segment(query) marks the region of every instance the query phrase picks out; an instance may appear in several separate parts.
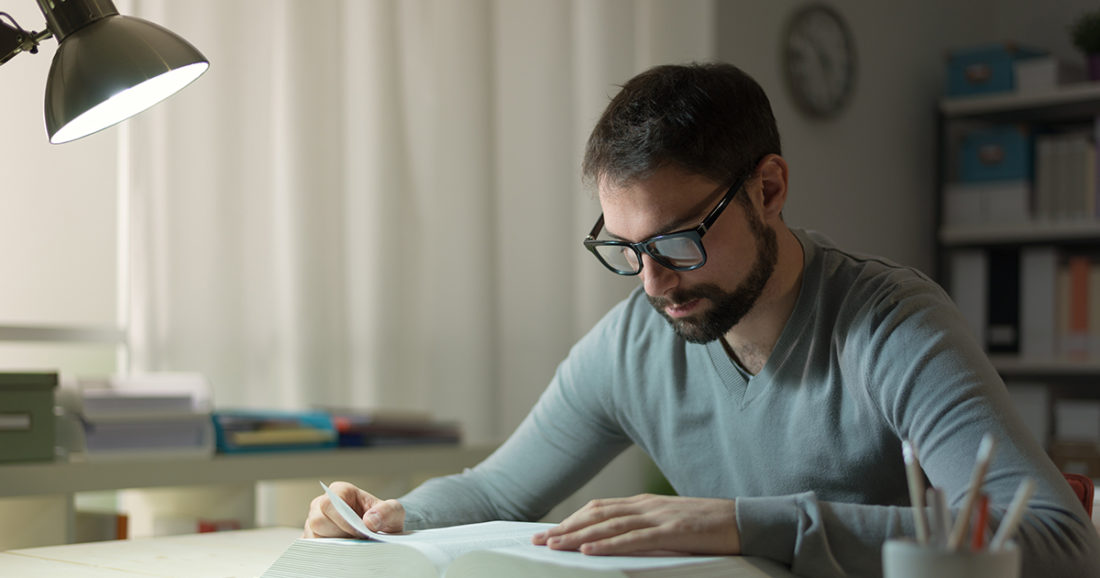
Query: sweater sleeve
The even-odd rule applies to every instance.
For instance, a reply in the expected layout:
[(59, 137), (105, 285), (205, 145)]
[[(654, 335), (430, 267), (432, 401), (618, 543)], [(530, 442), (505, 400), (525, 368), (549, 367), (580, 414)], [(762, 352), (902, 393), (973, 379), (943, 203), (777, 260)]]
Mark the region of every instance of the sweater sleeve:
[(538, 520), (594, 476), (632, 443), (613, 419), (607, 392), (606, 333), (620, 320), (621, 306), (612, 311), (586, 336), (575, 345), (568, 356), (559, 366), (549, 386), (532, 410), (508, 439), (483, 462), (459, 474), (429, 480), (399, 499), (406, 510), (406, 525), (409, 530), (493, 520)]
[[(923, 282), (916, 281), (863, 300), (838, 351), (842, 371), (849, 377), (851, 394), (862, 398), (901, 439), (910, 439), (919, 450), (923, 470), (929, 483), (944, 490), (954, 518), (964, 500), (980, 440), (988, 431), (998, 444), (983, 487), (990, 499), (991, 528), (996, 528), (1022, 480), (1030, 476), (1038, 485), (1015, 539), (1022, 552), (1022, 576), (1100, 576), (1100, 540), (1087, 515), (1061, 475), (1019, 417), (1000, 378), (947, 295)], [(823, 502), (811, 492), (798, 495), (739, 499), (737, 513), (745, 554), (766, 556), (791, 565), (793, 572), (807, 576), (881, 576), (881, 545), (890, 538), (916, 535), (911, 508)]]

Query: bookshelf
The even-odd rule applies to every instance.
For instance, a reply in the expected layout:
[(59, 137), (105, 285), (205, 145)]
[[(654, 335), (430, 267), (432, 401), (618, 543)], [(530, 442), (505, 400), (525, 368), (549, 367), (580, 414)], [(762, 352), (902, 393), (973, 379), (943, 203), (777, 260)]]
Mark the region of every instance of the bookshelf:
[[(937, 270), (941, 283), (950, 291), (984, 343), (992, 361), (1007, 383), (1041, 384), (1048, 392), (1046, 428), (1053, 443), (1058, 430), (1056, 404), (1065, 399), (1100, 399), (1100, 317), (1087, 312), (1100, 309), (1100, 275), (1088, 276), (1089, 284), (1082, 284), (1081, 267), (1073, 278), (1068, 272), (1070, 257), (1090, 260), (1091, 269), (1100, 273), (1100, 197), (1097, 180), (1100, 169), (1095, 144), (1100, 132), (1100, 81), (1049, 88), (1032, 94), (1007, 93), (942, 99), (938, 105), (937, 229), (936, 242)], [(975, 134), (989, 135), (1010, 127), (1023, 135), (1027, 145), (1022, 155), (1027, 168), (1013, 178), (1023, 186), (1011, 187), (984, 174), (978, 147), (963, 144)], [(1044, 255), (1048, 277), (1037, 276), (1036, 255)], [(1077, 149), (1057, 143), (1075, 135)], [(1045, 316), (1053, 320), (1037, 325)]]

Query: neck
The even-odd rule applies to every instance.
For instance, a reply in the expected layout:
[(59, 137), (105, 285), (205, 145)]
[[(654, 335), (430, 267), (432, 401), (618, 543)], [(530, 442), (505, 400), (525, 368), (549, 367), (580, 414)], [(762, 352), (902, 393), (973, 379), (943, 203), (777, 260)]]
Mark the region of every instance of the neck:
[(775, 269), (754, 308), (723, 337), (727, 352), (751, 374), (755, 375), (761, 371), (769, 358), (797, 302), (803, 272), (804, 256), (800, 242), (781, 221), (774, 225), (777, 237), (779, 252)]

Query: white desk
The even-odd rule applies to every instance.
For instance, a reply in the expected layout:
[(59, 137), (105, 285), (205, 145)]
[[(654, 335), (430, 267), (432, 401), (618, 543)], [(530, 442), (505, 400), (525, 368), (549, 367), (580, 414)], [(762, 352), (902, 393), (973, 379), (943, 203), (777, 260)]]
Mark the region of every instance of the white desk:
[[(157, 578), (255, 578), (260, 576), (301, 533), (299, 528), (267, 528), (251, 530), (54, 546), (0, 552), (0, 576), (26, 578), (54, 578), (58, 576), (81, 578), (112, 578), (141, 576)], [(730, 578), (792, 578), (792, 574), (774, 563), (764, 560), (744, 558), (744, 565)]]
[(260, 576), (270, 565), (303, 531), (297, 528), (267, 528), (262, 529), (64, 545), (14, 550), (0, 553), (0, 576), (26, 578), (54, 578), (60, 576), (82, 578), (101, 578), (127, 576), (139, 576), (163, 578), (199, 578), (204, 577), (233, 578), (254, 578)]

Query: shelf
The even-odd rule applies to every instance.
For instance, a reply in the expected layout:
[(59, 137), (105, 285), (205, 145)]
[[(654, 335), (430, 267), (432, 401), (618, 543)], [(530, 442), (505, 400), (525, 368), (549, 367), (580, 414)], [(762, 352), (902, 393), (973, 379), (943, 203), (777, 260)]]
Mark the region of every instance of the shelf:
[(944, 117), (951, 120), (972, 119), (995, 120), (1005, 118), (1020, 122), (1037, 121), (1057, 121), (1093, 115), (1100, 113), (1100, 82), (1088, 82), (1055, 87), (1048, 91), (1028, 94), (1008, 93), (941, 99), (940, 110)]
[(939, 239), (946, 246), (1040, 243), (1049, 242), (1095, 241), (1100, 239), (1100, 221), (1071, 221), (1058, 223), (1033, 223), (966, 225), (945, 226), (940, 230)]
[(0, 325), (0, 341), (11, 342), (58, 342), (122, 344), (126, 342), (126, 331), (117, 327), (95, 326), (41, 326), (19, 325)]
[(1100, 360), (1091, 359), (1083, 360), (1057, 359), (1026, 359), (1010, 355), (990, 355), (989, 359), (1000, 374), (1006, 378), (1043, 378), (1047, 377), (1068, 378), (1076, 377), (1086, 379), (1091, 383), (1100, 383)]
[(267, 480), (313, 478), (324, 480), (333, 476), (348, 476), (374, 474), (401, 475), (456, 473), (479, 462), (490, 454), (494, 448), (485, 446), (425, 445), (336, 450), (219, 455), (206, 459), (147, 460), (71, 462), (55, 462), (0, 464), (0, 497), (15, 497), (138, 488), (244, 483)]

